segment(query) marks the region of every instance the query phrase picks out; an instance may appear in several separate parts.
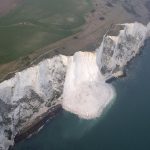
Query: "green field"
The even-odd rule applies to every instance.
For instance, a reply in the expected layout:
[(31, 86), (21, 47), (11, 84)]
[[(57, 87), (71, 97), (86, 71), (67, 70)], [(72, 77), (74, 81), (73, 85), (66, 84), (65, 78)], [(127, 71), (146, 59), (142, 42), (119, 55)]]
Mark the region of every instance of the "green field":
[(91, 10), (92, 5), (90, 0), (25, 0), (22, 4), (8, 14), (0, 18), (0, 64), (6, 63), (16, 59), (20, 57), (25, 56), (34, 51), (45, 46), (63, 38), (73, 34), (79, 31), (80, 29), (79, 27), (85, 23), (84, 17), (87, 12)]

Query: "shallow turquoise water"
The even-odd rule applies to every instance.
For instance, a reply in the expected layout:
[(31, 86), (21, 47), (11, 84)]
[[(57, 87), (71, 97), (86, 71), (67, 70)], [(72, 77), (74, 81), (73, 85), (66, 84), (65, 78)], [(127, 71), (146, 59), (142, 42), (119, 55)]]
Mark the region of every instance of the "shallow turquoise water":
[(35, 135), (31, 138), (27, 140), (23, 141), (16, 145), (15, 150), (150, 150), (150, 79), (150, 41), (146, 43), (146, 45), (141, 56), (139, 56), (132, 62), (128, 68), (127, 72), (128, 76), (113, 82), (113, 84), (116, 88), (117, 94), (116, 100), (113, 105), (105, 115), (101, 118), (94, 120), (86, 121), (82, 120), (71, 114), (63, 111), (60, 115), (59, 113), (56, 118), (48, 123), (46, 125), (39, 133)]

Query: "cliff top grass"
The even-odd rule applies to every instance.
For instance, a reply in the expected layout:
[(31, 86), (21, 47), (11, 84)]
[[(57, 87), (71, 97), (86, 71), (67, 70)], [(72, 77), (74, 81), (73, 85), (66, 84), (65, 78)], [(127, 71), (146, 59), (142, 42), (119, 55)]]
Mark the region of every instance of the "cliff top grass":
[(0, 64), (4, 64), (19, 58), (20, 57), (25, 56), (43, 47), (61, 39), (80, 31), (80, 27), (85, 23), (85, 14), (92, 9), (92, 5), (90, 0), (22, 0), (24, 1), (13, 10), (8, 13), (7, 15), (0, 17)]

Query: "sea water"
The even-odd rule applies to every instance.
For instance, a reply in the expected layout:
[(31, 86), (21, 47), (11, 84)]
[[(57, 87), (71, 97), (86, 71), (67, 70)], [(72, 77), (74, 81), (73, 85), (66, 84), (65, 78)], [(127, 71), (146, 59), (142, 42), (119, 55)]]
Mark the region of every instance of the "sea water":
[(28, 139), (23, 141), (19, 143), (15, 146), (15, 150), (150, 150), (150, 41), (147, 41), (141, 55), (136, 57), (129, 65), (127, 71), (127, 77), (123, 78), (113, 81), (113, 85), (116, 89), (117, 97), (113, 104), (102, 117), (92, 120), (87, 120), (81, 119), (74, 115), (64, 111), (56, 116), (53, 120), (48, 122), (42, 130), (37, 134)]

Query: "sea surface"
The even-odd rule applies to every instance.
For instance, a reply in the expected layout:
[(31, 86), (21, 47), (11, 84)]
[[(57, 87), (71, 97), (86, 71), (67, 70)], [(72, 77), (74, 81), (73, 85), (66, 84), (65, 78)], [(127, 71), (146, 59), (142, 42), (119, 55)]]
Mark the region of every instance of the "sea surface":
[(30, 138), (19, 143), (15, 146), (15, 150), (150, 150), (150, 41), (147, 41), (142, 51), (141, 55), (136, 57), (130, 64), (127, 68), (127, 77), (123, 78), (113, 81), (113, 85), (116, 87), (117, 97), (113, 104), (102, 117), (94, 120), (88, 120), (90, 121), (80, 119), (74, 115), (64, 111), (56, 116), (53, 120), (48, 122), (40, 132)]

